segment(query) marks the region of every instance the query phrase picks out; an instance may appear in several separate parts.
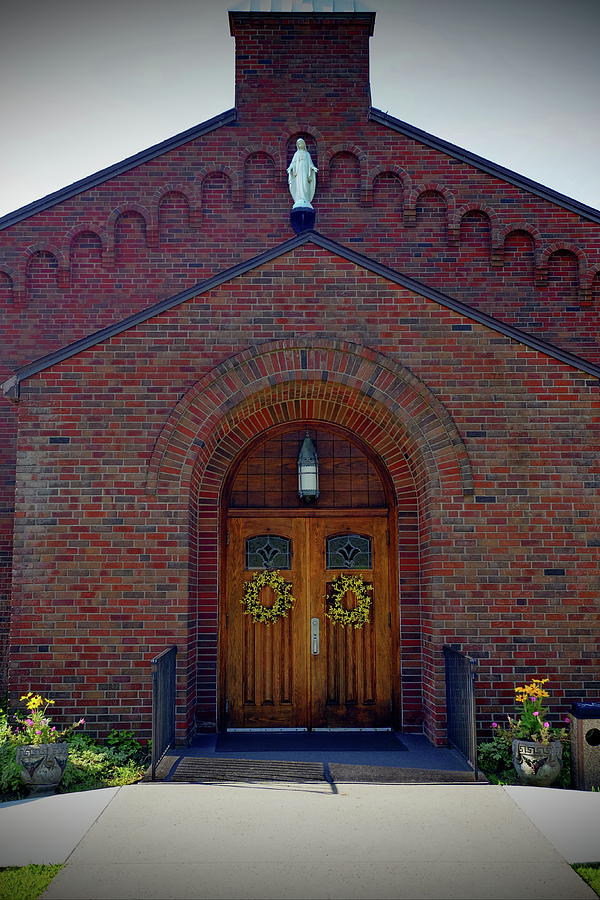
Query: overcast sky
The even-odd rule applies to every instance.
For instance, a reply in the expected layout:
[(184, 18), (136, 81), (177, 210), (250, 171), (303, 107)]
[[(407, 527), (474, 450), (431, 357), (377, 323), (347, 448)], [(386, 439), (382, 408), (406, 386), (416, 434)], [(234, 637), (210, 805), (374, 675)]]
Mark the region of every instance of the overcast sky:
[[(233, 40), (229, 35), (227, 9), (236, 6), (231, 0), (23, 0), (2, 0), (0, 31), (0, 172), (0, 216), (233, 107)], [(370, 0), (369, 7), (377, 12), (375, 34), (371, 41), (371, 87), (373, 106), (600, 209), (600, 0)]]

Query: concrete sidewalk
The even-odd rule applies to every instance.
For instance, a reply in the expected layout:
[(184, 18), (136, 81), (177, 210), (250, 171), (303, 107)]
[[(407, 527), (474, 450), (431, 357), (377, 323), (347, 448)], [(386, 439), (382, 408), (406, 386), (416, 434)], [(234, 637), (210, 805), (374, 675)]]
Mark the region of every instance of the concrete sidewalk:
[(364, 900), (390, 898), (497, 898), (539, 900), (595, 899), (595, 895), (570, 868), (568, 862), (600, 860), (600, 794), (536, 788), (506, 788), (490, 785), (337, 785), (337, 791), (319, 785), (185, 785), (157, 783), (17, 802), (0, 807), (1, 865), (68, 861), (43, 897), (47, 900), (104, 900), (255, 898), (358, 898)]

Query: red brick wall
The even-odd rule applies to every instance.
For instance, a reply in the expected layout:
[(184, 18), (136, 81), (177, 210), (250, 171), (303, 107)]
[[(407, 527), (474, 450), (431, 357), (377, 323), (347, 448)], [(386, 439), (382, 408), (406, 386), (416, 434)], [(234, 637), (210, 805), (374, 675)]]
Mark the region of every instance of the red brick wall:
[[(0, 319), (4, 333), (0, 348), (0, 375), (5, 376), (26, 363), (212, 275), (289, 237), (290, 198), (284, 173), (299, 135), (304, 135), (319, 171), (315, 202), (318, 231), (499, 318), (592, 360), (600, 361), (597, 338), (600, 289), (600, 226), (368, 119), (368, 19), (324, 17), (319, 28), (306, 17), (284, 17), (239, 16), (235, 17), (238, 119), (10, 227), (0, 233)], [(14, 489), (14, 409), (4, 401), (0, 433), (0, 628), (8, 616)], [(382, 332), (375, 314), (355, 338), (391, 355), (401, 352), (392, 325)], [(228, 338), (214, 337), (218, 360), (248, 347), (249, 331), (228, 328), (237, 309), (219, 319)], [(346, 324), (330, 306), (313, 328), (334, 338)], [(347, 311), (351, 322), (363, 314), (360, 291)], [(266, 336), (278, 336), (289, 311), (284, 304), (279, 320)], [(483, 416), (485, 387), (475, 417)]]
[(235, 104), (242, 121), (269, 122), (282, 110), (293, 111), (299, 121), (313, 120), (314, 109), (320, 109), (322, 123), (337, 121), (342, 114), (347, 124), (356, 119), (364, 119), (370, 105), (368, 43), (372, 28), (372, 17), (368, 15), (263, 15), (234, 13), (230, 16), (231, 33), (236, 38)]
[[(418, 529), (401, 542), (399, 569), (408, 576), (402, 595), (404, 655), (402, 674), (408, 728), (423, 724), (434, 740), (444, 738), (443, 643), (452, 643), (480, 658), (481, 724), (499, 715), (512, 696), (513, 683), (533, 675), (548, 676), (559, 711), (574, 698), (593, 696), (598, 684), (593, 681), (597, 498), (588, 487), (598, 439), (593, 430), (596, 380), (308, 244), (26, 380), (21, 399), (17, 504), (13, 687), (43, 687), (100, 730), (114, 723), (148, 725), (150, 657), (174, 640), (180, 647), (179, 731), (189, 727), (197, 695), (202, 719), (213, 719), (217, 653), (218, 505), (227, 467), (258, 429), (311, 417), (351, 428), (373, 447), (386, 464), (399, 498), (416, 494), (419, 511)], [(231, 356), (242, 341), (252, 350)], [(338, 338), (322, 333), (324, 321)]]

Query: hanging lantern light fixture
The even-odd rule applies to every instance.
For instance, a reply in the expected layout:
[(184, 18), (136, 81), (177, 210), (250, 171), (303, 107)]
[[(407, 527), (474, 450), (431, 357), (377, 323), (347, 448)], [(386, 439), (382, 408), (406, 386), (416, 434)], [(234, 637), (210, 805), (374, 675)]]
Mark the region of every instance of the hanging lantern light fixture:
[(318, 499), (319, 495), (318, 460), (315, 447), (307, 431), (298, 456), (298, 492), (300, 499), (306, 502), (310, 502)]

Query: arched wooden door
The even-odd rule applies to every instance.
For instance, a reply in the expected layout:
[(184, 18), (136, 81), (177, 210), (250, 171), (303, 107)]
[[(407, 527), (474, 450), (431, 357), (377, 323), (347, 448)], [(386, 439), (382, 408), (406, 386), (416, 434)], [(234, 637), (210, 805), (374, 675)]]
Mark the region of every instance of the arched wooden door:
[[(397, 611), (391, 601), (394, 582), (391, 550), (393, 543), (384, 487), (375, 466), (348, 437), (318, 428), (310, 430), (319, 453), (321, 494), (317, 505), (306, 506), (297, 498), (295, 461), (304, 430), (280, 434), (261, 444), (238, 470), (232, 485), (226, 528), (226, 587), (222, 646), (224, 653), (223, 691), (225, 725), (232, 728), (390, 727), (393, 723), (393, 677), (399, 670), (394, 632), (397, 627)], [(295, 601), (287, 615), (270, 624), (255, 622), (241, 604), (245, 584), (256, 571), (276, 568), (290, 585)], [(369, 622), (358, 628), (336, 624), (326, 615), (333, 579), (342, 573), (359, 575), (372, 598)], [(275, 598), (269, 587), (262, 588), (259, 601), (270, 606)], [(355, 595), (348, 591), (342, 603), (350, 609), (356, 602)], [(245, 501), (282, 504), (277, 506), (240, 505)]]

